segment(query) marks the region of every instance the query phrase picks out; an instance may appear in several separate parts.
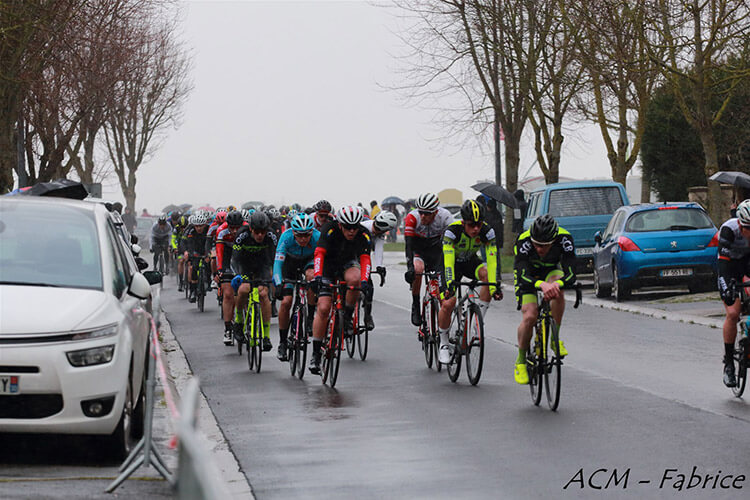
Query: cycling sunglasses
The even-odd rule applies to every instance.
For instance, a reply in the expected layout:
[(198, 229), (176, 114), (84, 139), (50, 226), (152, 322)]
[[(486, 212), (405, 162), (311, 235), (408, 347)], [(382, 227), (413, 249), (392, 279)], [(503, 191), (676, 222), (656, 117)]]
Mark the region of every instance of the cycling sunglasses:
[(421, 210), (417, 210), (420, 215), (427, 216), (432, 215), (436, 213), (436, 211)]
[(476, 222), (464, 221), (464, 225), (465, 224), (470, 227), (473, 228), (481, 227), (483, 223), (484, 222)]
[(342, 228), (346, 230), (356, 230), (360, 228), (360, 225), (358, 224), (343, 224), (342, 222)]
[(295, 231), (297, 232), (293, 232), (294, 236), (303, 237), (309, 237), (312, 235), (312, 231), (307, 231), (303, 232), (299, 231)]

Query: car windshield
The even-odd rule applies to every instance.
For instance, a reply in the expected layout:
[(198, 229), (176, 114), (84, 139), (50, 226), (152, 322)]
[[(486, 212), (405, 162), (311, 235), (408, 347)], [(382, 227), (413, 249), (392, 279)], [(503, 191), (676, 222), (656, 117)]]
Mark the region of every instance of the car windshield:
[(103, 289), (101, 258), (96, 226), (93, 212), (63, 204), (57, 205), (37, 203), (17, 203), (0, 201), (0, 284)]
[(714, 226), (704, 211), (696, 208), (670, 207), (663, 207), (665, 208), (637, 212), (631, 216), (626, 225), (625, 230), (631, 232), (674, 231), (679, 230), (706, 229)]
[(554, 217), (562, 217), (583, 216), (612, 214), (618, 208), (624, 204), (618, 187), (612, 186), (610, 187), (574, 188), (566, 189), (557, 189), (550, 191), (549, 206), (549, 213)]

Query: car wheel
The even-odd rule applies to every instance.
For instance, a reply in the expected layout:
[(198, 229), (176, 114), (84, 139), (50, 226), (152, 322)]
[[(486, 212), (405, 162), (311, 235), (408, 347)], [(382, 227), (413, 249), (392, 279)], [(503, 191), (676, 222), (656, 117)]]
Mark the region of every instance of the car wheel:
[(113, 433), (105, 438), (105, 443), (104, 450), (106, 451), (108, 458), (121, 462), (128, 456), (133, 447), (132, 425), (133, 417), (132, 392), (131, 386), (132, 382), (129, 378), (126, 384), (126, 389), (125, 400), (120, 418), (116, 427)]
[(605, 298), (610, 297), (611, 293), (611, 287), (607, 286), (601, 285), (598, 271), (595, 266), (593, 271), (594, 277), (594, 290), (596, 298)]
[(133, 411), (133, 415), (131, 427), (132, 429), (132, 435), (134, 439), (139, 439), (143, 436), (145, 425), (145, 417), (147, 382), (149, 356), (147, 352), (144, 364), (144, 368), (142, 377), (140, 394)]
[(620, 279), (618, 271), (616, 266), (613, 262), (612, 268), (613, 276), (613, 286), (612, 290), (616, 301), (619, 302), (626, 300), (630, 297), (630, 290), (626, 283), (625, 283)]

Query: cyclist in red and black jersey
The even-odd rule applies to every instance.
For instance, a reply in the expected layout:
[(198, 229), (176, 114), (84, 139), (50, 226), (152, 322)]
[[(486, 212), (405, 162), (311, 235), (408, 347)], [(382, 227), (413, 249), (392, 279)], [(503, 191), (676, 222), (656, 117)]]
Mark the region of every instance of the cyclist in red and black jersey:
[(331, 217), (332, 206), (328, 201), (323, 199), (316, 203), (313, 207), (315, 212), (313, 215), (313, 219), (315, 223), (315, 228), (322, 231), (322, 227), (327, 223), (332, 220)]
[(231, 284), (234, 274), (231, 269), (232, 246), (239, 231), (242, 227), (244, 223), (241, 212), (235, 210), (227, 214), (226, 221), (219, 229), (217, 238), (216, 249), (216, 259), (217, 267), (220, 277), (220, 283), (222, 295), (222, 302), (223, 318), (225, 327), (224, 340), (224, 345), (233, 345), (232, 324), (232, 318), (234, 317), (235, 297), (234, 291)]
[[(323, 227), (314, 255), (314, 271), (315, 277), (314, 286), (318, 292), (317, 308), (313, 324), (313, 355), (309, 364), (310, 373), (320, 373), (321, 349), (327, 322), (332, 305), (332, 291), (326, 285), (343, 279), (350, 286), (359, 286), (366, 294), (371, 286), (369, 280), (371, 265), (370, 259), (371, 237), (369, 233), (361, 224), (363, 214), (356, 206), (345, 206), (338, 210), (335, 221), (330, 222)], [(351, 332), (351, 319), (360, 291), (350, 290), (346, 293), (344, 309), (345, 318), (344, 323), (345, 332)]]
[(183, 233), (183, 238), (181, 244), (181, 249), (183, 253), (183, 259), (187, 262), (188, 268), (188, 276), (189, 296), (188, 300), (192, 303), (196, 301), (196, 292), (197, 278), (195, 275), (199, 259), (207, 259), (207, 236), (206, 232), (208, 220), (207, 216), (201, 212), (190, 217), (188, 226)]

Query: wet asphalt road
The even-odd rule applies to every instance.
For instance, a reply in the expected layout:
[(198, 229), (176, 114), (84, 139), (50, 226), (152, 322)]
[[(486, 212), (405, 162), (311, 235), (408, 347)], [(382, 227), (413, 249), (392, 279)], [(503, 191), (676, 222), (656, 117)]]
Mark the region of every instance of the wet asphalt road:
[[(584, 305), (567, 311), (561, 334), (570, 353), (563, 368), (561, 408), (556, 412), (531, 405), (528, 389), (512, 382), (516, 329), (520, 316), (510, 299), (493, 305), (488, 315), (485, 366), (479, 386), (471, 388), (464, 372), (456, 385), (446, 375), (427, 369), (407, 313), (408, 293), (396, 266), (385, 287), (376, 289), (375, 323), (367, 362), (343, 357), (336, 390), (322, 385), (318, 376), (307, 374), (302, 382), (289, 376), (288, 364), (276, 360), (277, 329), (272, 322), (273, 356), (265, 356), (261, 374), (249, 373), (246, 357), (221, 344), (222, 329), (215, 300), (209, 300), (204, 314), (175, 293), (164, 293), (162, 303), (173, 329), (231, 447), (258, 498), (606, 498), (747, 498), (750, 481), (750, 406), (721, 385), (721, 331)], [(693, 466), (703, 485), (689, 487)], [(713, 483), (717, 473), (729, 489)], [(619, 482), (608, 482), (614, 471)]]

